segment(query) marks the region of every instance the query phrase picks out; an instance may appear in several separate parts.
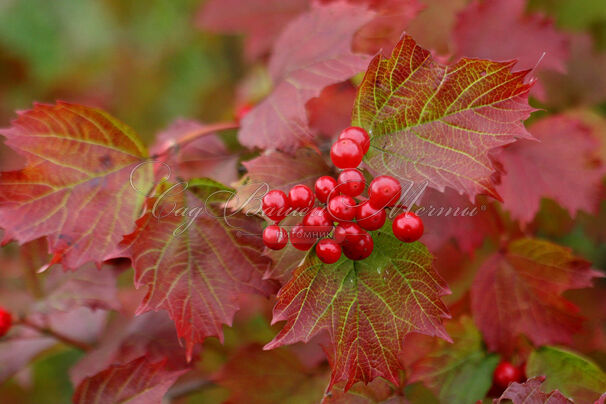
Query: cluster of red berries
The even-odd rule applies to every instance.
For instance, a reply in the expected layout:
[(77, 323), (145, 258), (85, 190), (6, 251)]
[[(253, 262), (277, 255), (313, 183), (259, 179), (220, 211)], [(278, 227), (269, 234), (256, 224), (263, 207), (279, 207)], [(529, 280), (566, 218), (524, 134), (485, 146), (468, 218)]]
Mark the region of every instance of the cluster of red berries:
[(4, 309), (5, 308), (0, 307), (0, 337), (1, 337), (7, 334), (7, 333), (10, 329), (12, 325), (12, 317), (11, 313)]
[[(325, 263), (330, 264), (338, 261), (342, 253), (351, 260), (361, 260), (367, 258), (373, 250), (373, 240), (368, 231), (378, 230), (384, 225), (387, 216), (386, 209), (396, 206), (401, 196), (401, 185), (394, 177), (382, 175), (374, 178), (368, 188), (368, 196), (358, 204), (354, 198), (359, 197), (364, 192), (366, 183), (364, 176), (357, 168), (370, 145), (370, 137), (364, 129), (357, 127), (350, 127), (341, 132), (336, 142), (332, 145), (330, 153), (333, 164), (342, 170), (336, 180), (329, 176), (322, 176), (315, 181), (314, 191), (304, 185), (297, 185), (289, 190), (288, 195), (280, 190), (271, 190), (263, 198), (262, 208), (265, 215), (276, 223), (266, 227), (263, 233), (263, 241), (268, 248), (278, 250), (284, 248), (289, 240), (294, 247), (300, 250), (309, 250), (315, 243), (317, 256)], [(394, 235), (403, 242), (412, 242), (418, 240), (423, 232), (423, 224), (420, 218), (411, 212), (405, 212), (395, 218), (392, 225)], [(289, 233), (277, 224), (291, 212), (299, 212), (305, 215), (301, 223), (291, 228)], [(317, 198), (320, 206), (314, 206)]]

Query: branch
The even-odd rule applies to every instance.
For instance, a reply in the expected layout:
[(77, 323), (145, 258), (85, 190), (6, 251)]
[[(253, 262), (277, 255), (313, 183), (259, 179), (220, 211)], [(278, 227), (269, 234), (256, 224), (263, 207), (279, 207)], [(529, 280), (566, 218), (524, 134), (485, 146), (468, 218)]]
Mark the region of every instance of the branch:
[(18, 320), (16, 324), (26, 326), (39, 332), (42, 334), (52, 337), (57, 340), (65, 344), (86, 352), (91, 350), (95, 347), (87, 343), (82, 341), (76, 340), (70, 337), (60, 333), (48, 327), (39, 326), (39, 325), (32, 322), (26, 318), (23, 318)]
[(158, 158), (165, 157), (169, 154), (181, 148), (195, 140), (214, 133), (220, 131), (239, 128), (239, 124), (234, 122), (222, 122), (220, 123), (210, 124), (200, 129), (185, 133), (184, 135), (177, 139), (166, 142), (158, 153), (152, 157)]

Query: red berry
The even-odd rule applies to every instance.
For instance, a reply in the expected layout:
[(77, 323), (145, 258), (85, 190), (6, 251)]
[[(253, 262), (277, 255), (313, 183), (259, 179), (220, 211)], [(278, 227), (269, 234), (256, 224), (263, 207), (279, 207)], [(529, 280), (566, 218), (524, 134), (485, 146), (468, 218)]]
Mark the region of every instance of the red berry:
[(343, 251), (346, 257), (353, 260), (361, 260), (367, 258), (372, 252), (374, 245), (372, 238), (369, 233), (362, 229), (361, 232), (357, 234), (348, 234), (344, 243), (343, 244)]
[(400, 240), (404, 242), (413, 242), (419, 239), (423, 235), (424, 227), (422, 220), (417, 215), (412, 212), (404, 212), (396, 217), (393, 221), (392, 226), (394, 235)]
[(363, 156), (362, 150), (358, 144), (349, 139), (342, 139), (334, 143), (331, 148), (331, 159), (334, 165), (341, 169), (350, 168), (355, 168), (361, 163)]
[(386, 220), (386, 213), (384, 209), (376, 209), (370, 205), (369, 201), (365, 201), (365, 202), (358, 206), (357, 210), (356, 215), (357, 222), (361, 228), (371, 231), (379, 229), (383, 226)]
[(378, 176), (372, 180), (368, 190), (370, 203), (373, 207), (378, 208), (393, 206), (398, 202), (401, 196), (401, 185), (396, 179), (390, 176)]
[(279, 250), (285, 247), (288, 241), (288, 235), (286, 231), (282, 228), (276, 225), (269, 225), (264, 229), (263, 234), (263, 241), (265, 245), (269, 248), (273, 250)]
[(0, 337), (1, 337), (7, 334), (7, 333), (10, 329), (12, 325), (12, 317), (11, 313), (5, 310), (4, 308), (0, 307)]
[(297, 249), (304, 251), (309, 250), (313, 245), (316, 241), (317, 237), (304, 226), (300, 224), (291, 228), (290, 233), (290, 241), (293, 246)]
[(335, 189), (337, 185), (337, 181), (333, 178), (329, 176), (323, 176), (318, 178), (315, 184), (315, 193), (317, 198), (320, 202), (325, 203), (331, 193), (336, 193)]
[(355, 217), (356, 211), (356, 203), (354, 199), (350, 196), (346, 195), (337, 195), (330, 199), (327, 205), (327, 210), (329, 214), (334, 221), (341, 222), (348, 222), (352, 221)]
[(338, 177), (338, 181), (337, 190), (342, 193), (354, 197), (360, 195), (364, 191), (365, 183), (365, 179), (363, 175), (359, 170), (355, 169), (345, 169), (340, 173)]
[(290, 205), (293, 210), (298, 210), (305, 211), (309, 209), (313, 206), (314, 202), (314, 195), (310, 188), (304, 185), (299, 184), (290, 189), (288, 196), (289, 197)]
[(519, 369), (509, 362), (505, 361), (501, 361), (497, 366), (493, 374), (493, 382), (495, 386), (501, 389), (505, 389), (513, 382), (521, 382), (523, 379), (523, 374)]
[(352, 240), (352, 236), (358, 236), (367, 232), (361, 228), (357, 223), (353, 222), (345, 222), (339, 224), (335, 229), (335, 239), (342, 244), (348, 241)]
[(345, 224), (340, 224), (336, 226), (334, 231), (333, 238), (338, 244), (342, 244), (345, 240), (347, 235), (347, 230), (346, 225), (349, 224), (354, 224), (355, 226), (355, 223), (343, 223)]
[(286, 217), (290, 210), (290, 203), (285, 193), (279, 190), (272, 190), (267, 193), (263, 198), (262, 202), (262, 208), (265, 215), (276, 222), (281, 221), (285, 217)]
[(365, 155), (368, 151), (370, 146), (370, 137), (367, 131), (362, 128), (358, 127), (350, 127), (343, 130), (339, 136), (337, 140), (348, 139), (352, 140), (358, 144), (362, 150)]
[(314, 241), (329, 235), (333, 228), (333, 220), (330, 216), (326, 208), (320, 207), (315, 207), (310, 210), (303, 219), (302, 223), (308, 236), (309, 237), (314, 239)]
[(317, 243), (316, 248), (316, 253), (319, 259), (326, 264), (330, 264), (334, 263), (339, 260), (342, 252), (341, 246), (334, 240), (330, 239), (322, 239)]

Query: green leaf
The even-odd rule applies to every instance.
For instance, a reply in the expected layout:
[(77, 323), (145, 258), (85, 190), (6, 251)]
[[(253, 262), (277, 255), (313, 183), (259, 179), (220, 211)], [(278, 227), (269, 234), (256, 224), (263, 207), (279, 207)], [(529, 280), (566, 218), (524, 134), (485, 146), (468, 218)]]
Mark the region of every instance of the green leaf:
[(437, 348), (429, 355), (415, 364), (409, 382), (424, 381), (438, 396), (442, 402), (452, 404), (465, 404), (474, 402), (483, 398), (489, 390), (492, 383), (492, 374), (499, 360), (499, 356), (489, 354), (485, 351), (482, 340), (482, 336), (469, 317), (462, 317), (459, 323), (450, 321), (445, 328), (455, 343), (451, 344), (439, 340)]
[(564, 349), (551, 346), (545, 346), (531, 353), (526, 366), (527, 377), (546, 376), (543, 390), (548, 391), (558, 389), (566, 396), (571, 397), (577, 402), (592, 402), (598, 399), (606, 390), (606, 373), (590, 360), (576, 353)]

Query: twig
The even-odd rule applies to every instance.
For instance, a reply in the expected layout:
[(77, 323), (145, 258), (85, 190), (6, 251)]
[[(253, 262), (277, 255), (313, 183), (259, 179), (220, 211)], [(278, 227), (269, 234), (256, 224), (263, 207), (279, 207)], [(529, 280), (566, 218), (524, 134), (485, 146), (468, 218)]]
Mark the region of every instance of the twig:
[(166, 155), (173, 151), (183, 147), (191, 142), (200, 138), (214, 133), (220, 131), (239, 128), (239, 124), (234, 122), (222, 122), (218, 123), (212, 124), (203, 127), (203, 128), (186, 133), (178, 139), (166, 143), (163, 148), (153, 157), (161, 157)]
[(39, 332), (42, 334), (52, 337), (57, 340), (65, 344), (86, 352), (91, 350), (95, 347), (85, 342), (77, 340), (51, 329), (52, 328), (40, 326), (30, 321), (26, 318), (22, 318), (15, 324), (26, 326)]

